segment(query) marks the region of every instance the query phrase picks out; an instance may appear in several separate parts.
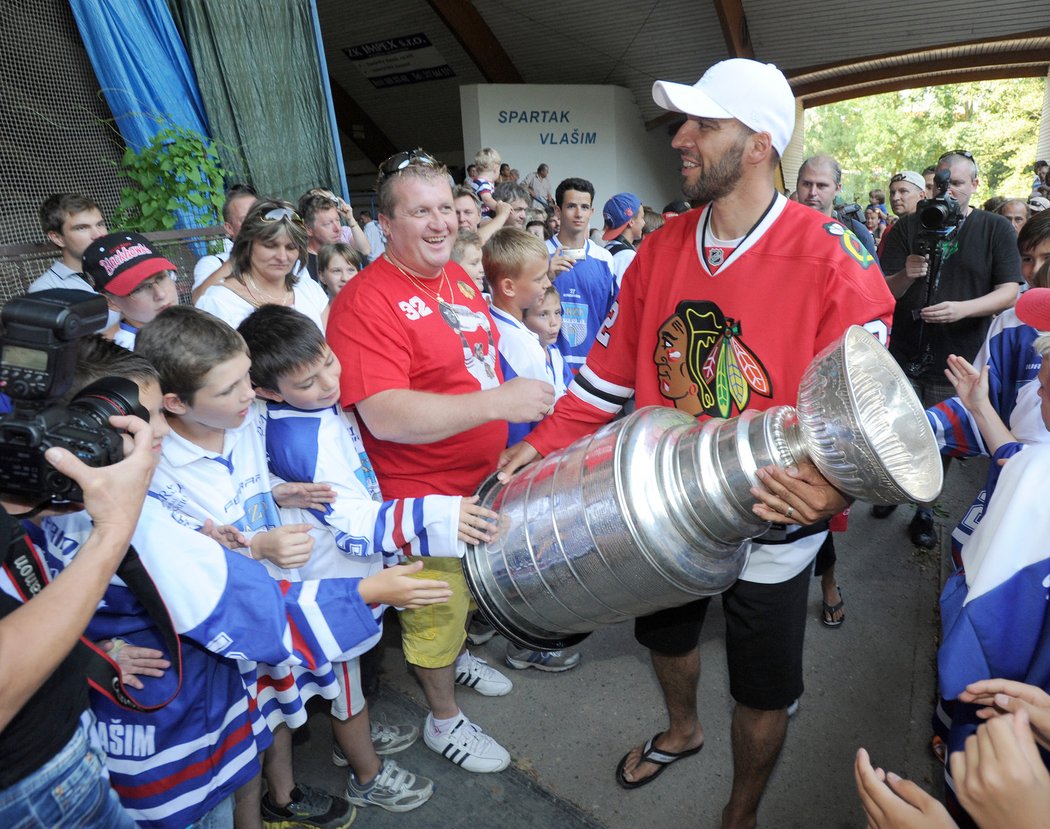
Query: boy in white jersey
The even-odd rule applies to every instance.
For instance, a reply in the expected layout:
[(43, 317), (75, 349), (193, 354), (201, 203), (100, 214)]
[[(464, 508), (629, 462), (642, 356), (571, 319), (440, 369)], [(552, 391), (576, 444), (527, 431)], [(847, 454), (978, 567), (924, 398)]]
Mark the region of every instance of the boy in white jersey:
[(537, 336), (541, 345), (545, 349), (547, 362), (553, 377), (556, 401), (565, 394), (568, 386), (572, 380), (572, 376), (556, 343), (562, 326), (563, 312), (560, 294), (555, 286), (551, 285), (545, 291), (542, 301), (537, 307), (526, 312), (523, 319), (525, 326)]
[[(309, 560), (313, 545), (307, 524), (282, 525), (277, 506), (321, 507), (333, 497), (329, 487), (284, 483), (272, 488), (266, 464), (265, 421), (262, 404), (255, 402), (248, 374), (250, 359), (242, 337), (220, 320), (191, 306), (177, 306), (162, 313), (140, 333), (136, 349), (154, 364), (160, 374), (164, 408), (172, 430), (165, 443), (150, 493), (178, 522), (197, 529), (221, 528), (227, 547), (241, 547), (247, 556), (262, 560), (275, 578), (285, 578)], [(331, 699), (339, 692), (332, 665), (274, 668), (259, 666), (258, 705), (273, 731), (273, 743), (264, 756), (264, 775), (269, 789), (262, 803), (263, 821), (275, 825), (342, 827), (353, 821), (354, 807), (344, 800), (296, 783), (293, 776), (291, 729), (306, 721), (305, 702), (315, 694)]]
[[(546, 244), (532, 234), (518, 228), (501, 228), (490, 238), (483, 248), (483, 266), (492, 290), (490, 312), (500, 333), (499, 358), (504, 380), (508, 382), (519, 376), (543, 381), (557, 387), (552, 365), (538, 336), (525, 325), (524, 318), (527, 313), (538, 308), (551, 284)], [(506, 666), (520, 670), (532, 668), (548, 672), (568, 671), (580, 663), (578, 651), (568, 650), (544, 652), (515, 647), (509, 643), (504, 660)], [(508, 423), (508, 446), (523, 439), (537, 422)], [(483, 641), (488, 631), (483, 627), (484, 621), (476, 615), (469, 628), (470, 635)]]
[(83, 271), (91, 278), (97, 291), (106, 298), (111, 312), (119, 313), (122, 317), (113, 339), (119, 345), (133, 351), (137, 332), (142, 326), (150, 322), (162, 311), (178, 303), (175, 265), (156, 251), (143, 235), (131, 232), (119, 232), (106, 235), (93, 241), (83, 255)]
[[(281, 510), (284, 517), (310, 525), (314, 546), (309, 562), (298, 569), (298, 578), (366, 577), (397, 561), (402, 547), (415, 556), (427, 556), (430, 550), (447, 550), (462, 557), (466, 542), (478, 543), (490, 539), (489, 523), (497, 514), (476, 504), (476, 498), (436, 495), (383, 502), (353, 414), (342, 410), (339, 404), (341, 366), (314, 323), (294, 309), (268, 304), (255, 312), (238, 327), (252, 355), (250, 376), (258, 396), (267, 400), (266, 444), (271, 473), (282, 479), (329, 484), (337, 494), (333, 501), (304, 510)], [(335, 666), (341, 694), (332, 703), (332, 723), (336, 741), (335, 763), (351, 767), (347, 788), (348, 800), (359, 806), (377, 805), (391, 811), (407, 811), (423, 804), (433, 792), (432, 782), (403, 770), (391, 758), (381, 761), (371, 740), (367, 704), (362, 689), (358, 656), (378, 643), (380, 632), (344, 656), (348, 658)], [(408, 747), (419, 733), (414, 727), (393, 726), (412, 735), (394, 750)], [(376, 623), (381, 632), (384, 605), (374, 607)]]

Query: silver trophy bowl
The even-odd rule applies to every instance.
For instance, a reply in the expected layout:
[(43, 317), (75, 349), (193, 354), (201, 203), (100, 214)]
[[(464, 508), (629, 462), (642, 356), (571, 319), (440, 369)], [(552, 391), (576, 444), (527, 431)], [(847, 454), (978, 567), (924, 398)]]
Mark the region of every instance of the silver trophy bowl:
[(598, 627), (631, 619), (722, 592), (733, 584), (744, 567), (750, 539), (763, 535), (771, 526), (753, 514), (751, 487), (760, 485), (756, 470), (769, 465), (790, 466), (809, 460), (843, 493), (875, 503), (930, 502), (939, 494), (943, 481), (939, 451), (924, 411), (903, 372), (883, 346), (862, 327), (853, 326), (812, 360), (800, 383), (797, 405), (746, 411), (736, 418), (699, 421), (689, 415), (666, 407), (646, 407), (521, 470), (504, 486), (492, 476), (479, 488), (480, 503), (499, 513), (497, 537), (489, 543), (469, 546), (462, 564), (469, 588), (480, 609), (507, 639), (531, 649), (555, 650), (574, 644)]

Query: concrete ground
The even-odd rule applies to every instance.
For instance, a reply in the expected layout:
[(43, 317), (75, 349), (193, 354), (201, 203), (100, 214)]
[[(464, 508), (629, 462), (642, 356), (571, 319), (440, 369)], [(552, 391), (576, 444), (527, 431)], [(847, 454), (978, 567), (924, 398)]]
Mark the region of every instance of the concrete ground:
[[(629, 624), (598, 630), (581, 645), (582, 666), (560, 675), (506, 669), (516, 688), (505, 698), (484, 698), (462, 687), (456, 693), (464, 711), (512, 752), (513, 766), (499, 775), (475, 775), (459, 769), (419, 743), (396, 757), (404, 767), (436, 780), (436, 791), (430, 802), (414, 812), (396, 815), (373, 808), (361, 810), (355, 826), (443, 829), (633, 829), (637, 827), (716, 827), (732, 781), (729, 727), (731, 711), (722, 642), (724, 626), (719, 603), (714, 602), (703, 634), (699, 709), (706, 734), (705, 750), (668, 768), (657, 782), (629, 792), (616, 785), (613, 772), (622, 754), (666, 726), (661, 698), (645, 651), (634, 642)], [(905, 536), (913, 508), (901, 506), (888, 520), (873, 520), (865, 503), (854, 507), (848, 533), (837, 536), (838, 574), (848, 618), (840, 629), (821, 626), (819, 580), (812, 583), (810, 623), (806, 635), (806, 690), (760, 812), (761, 827), (863, 827), (865, 823), (853, 783), (852, 760), (858, 746), (867, 747), (875, 762), (938, 792), (940, 771), (928, 750), (938, 628), (937, 602), (949, 532), (984, 481), (986, 460), (953, 464), (941, 504), (941, 550), (916, 551)], [(408, 672), (397, 644), (396, 621), (389, 621), (383, 663), (383, 692), (375, 710), (392, 722), (423, 722), (422, 690)], [(323, 714), (311, 719), (309, 741), (295, 751), (299, 779), (339, 791), (346, 777), (329, 762), (331, 735)], [(501, 664), (506, 641), (498, 637), (475, 651), (493, 665)]]

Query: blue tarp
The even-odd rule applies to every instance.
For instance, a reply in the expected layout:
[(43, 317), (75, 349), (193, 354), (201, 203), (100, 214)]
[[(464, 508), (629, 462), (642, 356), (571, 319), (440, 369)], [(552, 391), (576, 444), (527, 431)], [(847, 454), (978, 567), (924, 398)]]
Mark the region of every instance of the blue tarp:
[(137, 151), (142, 149), (158, 131), (171, 126), (180, 126), (209, 136), (208, 124), (196, 77), (165, 0), (71, 0), (70, 4), (91, 62), (117, 126), (127, 145)]

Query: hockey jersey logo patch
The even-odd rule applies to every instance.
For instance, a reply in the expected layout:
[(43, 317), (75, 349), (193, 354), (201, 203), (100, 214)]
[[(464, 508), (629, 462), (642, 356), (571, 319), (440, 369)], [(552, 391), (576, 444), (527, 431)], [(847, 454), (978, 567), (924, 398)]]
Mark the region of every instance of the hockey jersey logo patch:
[(823, 225), (824, 229), (828, 234), (837, 238), (843, 250), (860, 264), (863, 268), (867, 269), (875, 262), (875, 258), (863, 245), (860, 240), (853, 232), (837, 222), (830, 222)]
[(582, 303), (565, 302), (563, 297), (563, 310), (562, 333), (571, 346), (575, 347), (583, 344), (587, 336), (588, 306)]
[(691, 414), (726, 418), (747, 409), (753, 393), (767, 398), (773, 396), (772, 384), (768, 373), (759, 359), (744, 342), (739, 321), (726, 317), (718, 306), (708, 301), (685, 300), (677, 305), (674, 313), (660, 327), (653, 356), (657, 371), (659, 393), (676, 408)]

